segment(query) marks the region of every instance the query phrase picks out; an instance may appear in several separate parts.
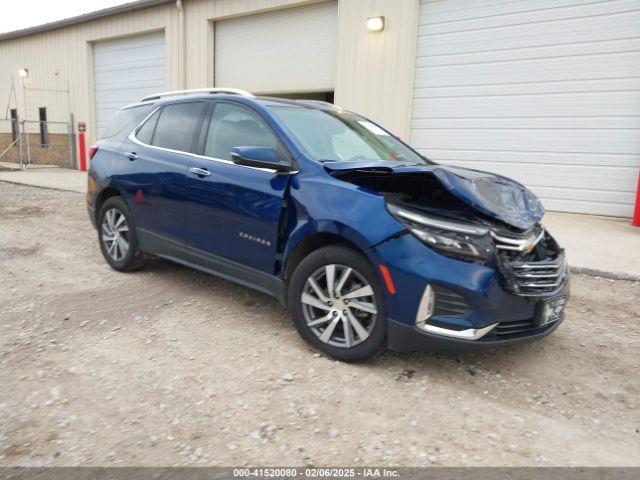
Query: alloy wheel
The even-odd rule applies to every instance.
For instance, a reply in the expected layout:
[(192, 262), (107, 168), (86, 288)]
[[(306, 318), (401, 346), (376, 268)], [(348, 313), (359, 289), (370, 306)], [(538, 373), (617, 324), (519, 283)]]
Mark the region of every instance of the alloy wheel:
[(336, 347), (350, 348), (364, 342), (369, 336), (375, 325), (377, 314), (376, 300), (373, 289), (367, 280), (358, 272), (352, 268), (344, 265), (330, 264), (316, 270), (306, 281), (301, 297), (303, 315), (307, 325), (316, 336), (323, 342)]
[(104, 216), (101, 227), (101, 237), (107, 253), (111, 259), (118, 262), (123, 260), (126, 256), (129, 250), (130, 246), (129, 227), (125, 216), (121, 211), (116, 208), (112, 208), (107, 210)]

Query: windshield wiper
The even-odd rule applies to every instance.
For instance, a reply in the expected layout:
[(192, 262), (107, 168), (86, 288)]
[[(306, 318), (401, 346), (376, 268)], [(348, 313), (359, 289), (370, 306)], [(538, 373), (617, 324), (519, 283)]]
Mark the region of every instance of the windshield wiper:
[(399, 167), (416, 166), (426, 165), (422, 162), (409, 162), (407, 163), (403, 163), (395, 166)]
[[(400, 160), (386, 159), (365, 159), (351, 160), (353, 159), (345, 160), (319, 159), (318, 162), (321, 163), (345, 163), (349, 162), (356, 163), (364, 163), (368, 162), (375, 163), (379, 163), (382, 167), (387, 162), (397, 162)], [(420, 166), (427, 165), (430, 163), (426, 162), (411, 162), (401, 163), (394, 166), (399, 167)]]

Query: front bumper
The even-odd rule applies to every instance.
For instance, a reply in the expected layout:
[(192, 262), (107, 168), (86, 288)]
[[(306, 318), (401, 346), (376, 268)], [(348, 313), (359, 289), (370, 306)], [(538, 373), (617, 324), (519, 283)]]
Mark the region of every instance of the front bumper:
[(477, 340), (465, 340), (428, 333), (415, 326), (408, 325), (389, 319), (387, 334), (387, 347), (391, 350), (398, 352), (429, 351), (458, 353), (479, 351), (516, 344), (532, 342), (544, 338), (553, 332), (563, 322), (561, 320), (536, 330), (532, 330), (529, 334), (512, 338), (497, 339), (493, 336), (489, 335)]
[[(569, 295), (569, 271), (565, 264), (562, 280), (554, 291), (531, 297), (510, 293), (505, 287), (505, 280), (496, 269), (482, 265), (460, 261), (439, 254), (428, 248), (412, 235), (404, 235), (379, 244), (372, 252), (373, 260), (388, 267), (395, 286), (395, 294), (386, 293), (388, 324), (388, 348), (397, 351), (429, 350), (472, 351), (537, 340), (551, 334), (563, 320), (563, 314), (549, 323), (544, 323), (543, 318), (547, 303), (556, 299), (567, 299)], [(475, 340), (428, 332), (416, 325), (418, 307), (425, 289), (429, 285), (436, 289), (436, 305), (438, 305), (438, 295), (441, 290), (454, 301), (460, 300), (465, 306), (452, 305), (463, 313), (456, 315), (436, 310), (429, 322), (445, 329), (457, 331), (488, 331)]]

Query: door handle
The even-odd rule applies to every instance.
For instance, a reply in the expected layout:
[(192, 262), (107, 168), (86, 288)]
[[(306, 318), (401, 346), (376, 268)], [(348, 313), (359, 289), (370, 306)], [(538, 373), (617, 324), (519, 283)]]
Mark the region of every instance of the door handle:
[(129, 152), (125, 154), (129, 159), (131, 161), (133, 161), (137, 159), (138, 157), (138, 155), (134, 152)]
[(189, 169), (190, 172), (200, 177), (206, 177), (211, 175), (211, 172), (205, 169), (196, 167), (193, 167)]

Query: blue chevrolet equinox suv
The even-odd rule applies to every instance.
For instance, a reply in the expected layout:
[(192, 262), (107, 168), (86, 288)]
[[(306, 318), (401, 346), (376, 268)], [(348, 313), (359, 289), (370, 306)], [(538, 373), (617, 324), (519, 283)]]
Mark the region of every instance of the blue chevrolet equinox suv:
[(394, 351), (482, 349), (538, 339), (551, 333), (562, 322), (568, 294), (569, 271), (563, 250), (540, 223), (545, 211), (536, 196), (524, 186), (502, 176), (432, 162), (374, 122), (325, 102), (258, 97), (235, 88), (161, 93), (121, 109), (91, 151), (87, 204), (105, 260), (117, 271), (137, 270), (148, 255), (158, 256), (232, 281), (275, 297), (291, 310), (295, 326), (303, 338), (318, 350), (342, 361), (362, 361), (386, 347)]

